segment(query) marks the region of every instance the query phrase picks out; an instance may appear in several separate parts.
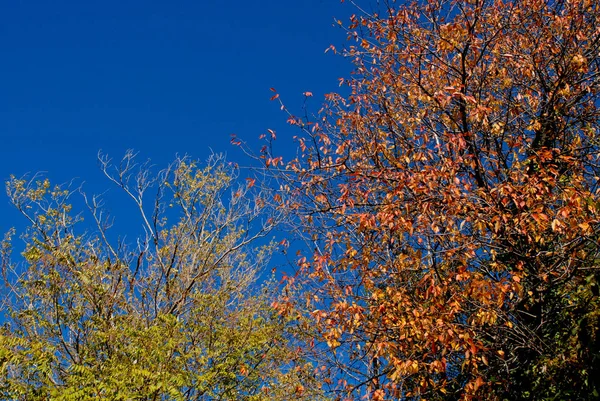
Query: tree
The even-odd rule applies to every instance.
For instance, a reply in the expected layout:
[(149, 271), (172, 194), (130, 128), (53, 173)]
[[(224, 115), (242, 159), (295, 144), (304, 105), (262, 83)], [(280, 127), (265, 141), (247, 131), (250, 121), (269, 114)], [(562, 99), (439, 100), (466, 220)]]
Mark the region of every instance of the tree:
[(76, 191), (70, 188), (53, 187), (47, 179), (37, 177), (31, 180), (13, 178), (6, 184), (10, 200), (29, 221), (29, 227), (23, 238), (26, 244), (20, 262), (10, 262), (11, 231), (3, 243), (3, 278), (7, 292), (0, 340), (0, 398), (10, 400), (84, 400), (99, 399), (122, 400), (237, 400), (320, 399), (318, 387), (310, 368), (296, 352), (292, 335), (294, 323), (277, 314), (271, 306), (277, 288), (271, 280), (261, 285), (259, 280), (273, 250), (273, 245), (264, 240), (279, 220), (278, 214), (255, 187), (236, 185), (237, 170), (218, 156), (211, 157), (204, 168), (184, 157), (154, 176), (149, 165), (135, 165), (133, 153), (128, 153), (114, 170), (106, 157), (101, 159), (101, 165), (108, 178), (121, 188), (139, 212), (145, 233), (131, 245), (115, 237), (100, 197), (84, 197), (95, 228), (82, 223), (82, 214), (74, 214), (70, 204)]
[(596, 399), (600, 395), (599, 204), (600, 4), (587, 0), (431, 0), (410, 2), (383, 1), (382, 14), (364, 12), (351, 18), (347, 31), (352, 44), (343, 52), (356, 65), (352, 78), (343, 81), (349, 95), (329, 94), (319, 115), (313, 119), (291, 115), (288, 122), (301, 128), (299, 157), (291, 161), (283, 177), (291, 192), (287, 206), (298, 212), (315, 254), (301, 259), (299, 276), (314, 286), (309, 301), (313, 322), (330, 351), (321, 363), (342, 396), (373, 399)]

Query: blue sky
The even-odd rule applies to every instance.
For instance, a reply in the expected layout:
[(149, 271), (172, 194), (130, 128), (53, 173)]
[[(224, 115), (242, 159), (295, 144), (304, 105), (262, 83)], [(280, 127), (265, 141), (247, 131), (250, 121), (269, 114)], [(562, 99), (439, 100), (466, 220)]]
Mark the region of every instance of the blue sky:
[[(227, 152), (230, 160), (245, 163), (239, 152), (229, 144), (231, 133), (251, 142), (268, 128), (277, 129), (279, 137), (296, 135), (296, 131), (285, 124), (286, 118), (275, 103), (269, 101), (271, 87), (277, 88), (291, 109), (300, 110), (304, 91), (313, 91), (312, 108), (318, 110), (323, 94), (337, 89), (337, 78), (349, 75), (350, 61), (323, 51), (330, 45), (344, 46), (345, 32), (333, 24), (334, 17), (345, 21), (356, 10), (338, 0), (277, 0), (245, 1), (189, 0), (175, 1), (137, 0), (77, 1), (16, 0), (2, 3), (0, 15), (0, 50), (3, 61), (0, 65), (0, 179), (43, 171), (54, 182), (64, 182), (78, 176), (92, 192), (111, 187), (98, 170), (96, 156), (99, 150), (118, 158), (129, 148), (139, 151), (142, 158), (150, 158), (158, 165), (165, 165), (178, 154), (188, 154), (194, 158), (205, 159), (211, 151)], [(16, 212), (9, 207), (6, 197), (2, 195), (0, 206), (0, 229), (4, 231), (14, 224)]]

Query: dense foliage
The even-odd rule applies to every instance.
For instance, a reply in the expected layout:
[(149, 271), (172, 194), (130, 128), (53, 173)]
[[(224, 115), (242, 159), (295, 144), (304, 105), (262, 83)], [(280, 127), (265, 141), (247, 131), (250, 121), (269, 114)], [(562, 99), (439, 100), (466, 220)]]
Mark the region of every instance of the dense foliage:
[(273, 248), (267, 241), (259, 241), (270, 232), (277, 218), (262, 198), (261, 193), (235, 183), (236, 170), (216, 156), (203, 169), (190, 160), (180, 159), (167, 169), (153, 176), (148, 166), (137, 166), (129, 153), (116, 170), (112, 170), (106, 159), (101, 160), (107, 176), (126, 192), (139, 212), (145, 234), (131, 245), (115, 237), (110, 228), (111, 222), (97, 197), (85, 198), (96, 229), (91, 231), (88, 223), (82, 231), (82, 215), (72, 213), (70, 202), (79, 194), (68, 188), (53, 187), (46, 179), (23, 180), (14, 178), (6, 184), (12, 203), (29, 219), (30, 227), (23, 237), (26, 244), (20, 263), (14, 264), (8, 259), (11, 243), (7, 236), (3, 248), (4, 283), (8, 291), (0, 337), (0, 398), (7, 400), (232, 400), (281, 400), (293, 398), (318, 398), (309, 367), (298, 356), (291, 341), (291, 323), (280, 316), (270, 307), (276, 288), (272, 283), (256, 284)]
[(314, 119), (290, 115), (290, 123), (301, 127), (300, 156), (288, 164), (288, 173), (282, 175), (293, 194), (287, 206), (298, 211), (315, 253), (300, 261), (301, 275), (314, 289), (310, 298), (313, 319), (330, 351), (322, 361), (341, 397), (373, 399), (596, 399), (600, 393), (599, 227), (600, 3), (587, 0), (431, 0), (414, 2), (382, 2), (380, 14), (364, 12), (352, 18), (347, 30), (351, 45), (343, 53), (355, 63), (354, 76), (344, 81), (349, 95), (330, 94), (321, 113)]

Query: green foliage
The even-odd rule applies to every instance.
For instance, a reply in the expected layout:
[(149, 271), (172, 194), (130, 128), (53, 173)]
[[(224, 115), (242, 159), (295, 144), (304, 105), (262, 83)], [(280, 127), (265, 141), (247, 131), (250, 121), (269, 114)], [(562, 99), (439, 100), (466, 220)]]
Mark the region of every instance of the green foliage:
[[(179, 160), (153, 177), (147, 165), (136, 166), (129, 153), (114, 172), (106, 159), (101, 159), (105, 174), (126, 193), (138, 208), (145, 233), (131, 246), (114, 240), (100, 198), (84, 198), (96, 227), (94, 231), (81, 223), (81, 216), (72, 214), (70, 200), (74, 193), (69, 188), (51, 187), (48, 180), (25, 180), (13, 178), (7, 183), (7, 192), (12, 202), (29, 221), (30, 227), (23, 237), (26, 244), (19, 264), (10, 262), (11, 236), (7, 234), (2, 249), (5, 286), (8, 290), (4, 329), (0, 333), (0, 398), (8, 400), (228, 400), (272, 400), (296, 398), (319, 398), (319, 389), (311, 368), (298, 354), (294, 345), (291, 321), (283, 318), (270, 306), (276, 294), (274, 282), (258, 283), (258, 278), (269, 259), (274, 246), (256, 244), (270, 232), (279, 216), (264, 200), (263, 194), (235, 184), (236, 171), (219, 157), (212, 157), (204, 169), (188, 159)], [(150, 188), (156, 194), (149, 209), (145, 205)]]
[(598, 293), (600, 276), (595, 272), (588, 275), (579, 284), (556, 288), (545, 298), (545, 312), (552, 323), (543, 327), (540, 334), (544, 342), (551, 351), (537, 355), (527, 354), (528, 360), (523, 369), (513, 376), (513, 385), (515, 389), (524, 388), (531, 390), (524, 393), (514, 392), (509, 396), (513, 399), (530, 399), (534, 394), (536, 399), (553, 400), (580, 399), (591, 399), (600, 397), (600, 343), (600, 300)]

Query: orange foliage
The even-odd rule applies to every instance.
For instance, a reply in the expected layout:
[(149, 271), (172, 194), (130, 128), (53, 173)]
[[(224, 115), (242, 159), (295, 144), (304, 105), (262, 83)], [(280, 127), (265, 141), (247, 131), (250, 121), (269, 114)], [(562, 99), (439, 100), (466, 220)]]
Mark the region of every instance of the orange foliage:
[(510, 380), (553, 346), (542, 337), (553, 316), (552, 295), (578, 286), (596, 265), (600, 211), (598, 199), (598, 155), (600, 5), (590, 0), (552, 1), (434, 0), (415, 3), (391, 2), (382, 14), (353, 16), (347, 31), (352, 44), (345, 53), (356, 65), (353, 77), (347, 81), (349, 96), (330, 94), (317, 122), (291, 116), (289, 121), (302, 128), (301, 157), (288, 165), (297, 174), (292, 207), (305, 217), (306, 227), (317, 247), (312, 261), (302, 263), (303, 277), (315, 281), (318, 295), (311, 299), (314, 321), (324, 341), (334, 352), (322, 364), (344, 377), (337, 389), (351, 395), (366, 394), (372, 399), (491, 399), (508, 395)]

